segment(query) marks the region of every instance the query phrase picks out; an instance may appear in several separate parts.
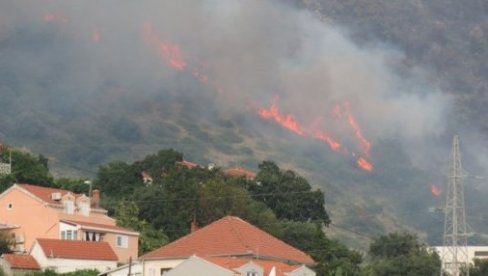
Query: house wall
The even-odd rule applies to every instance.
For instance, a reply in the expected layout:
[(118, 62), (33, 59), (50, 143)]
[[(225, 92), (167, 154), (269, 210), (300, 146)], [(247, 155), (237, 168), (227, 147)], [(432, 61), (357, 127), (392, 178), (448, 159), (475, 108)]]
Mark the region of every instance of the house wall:
[(243, 275), (247, 275), (248, 272), (256, 272), (258, 276), (262, 276), (264, 275), (264, 271), (262, 267), (259, 266), (251, 261), (252, 262), (247, 263), (236, 269), (238, 271)]
[(305, 266), (303, 266), (291, 272), (285, 273), (283, 273), (287, 276), (315, 276), (316, 274), (314, 271), (309, 268)]
[(43, 251), (38, 244), (35, 244), (30, 253), (37, 261), (42, 269), (52, 269), (59, 273), (66, 273), (84, 269), (95, 269), (101, 272), (103, 272), (117, 267), (117, 261), (89, 260), (68, 259), (58, 258), (50, 258), (46, 257)]
[[(47, 207), (44, 203), (30, 196), (19, 189), (13, 188), (9, 192), (0, 198), (0, 222), (8, 224), (12, 224), (20, 226), (19, 228), (12, 231), (16, 236), (24, 236), (24, 246), (25, 250), (29, 250), (36, 238), (58, 238), (59, 229), (58, 224), (57, 212), (51, 208)], [(11, 208), (8, 208), (9, 204), (13, 204)]]
[[(482, 259), (488, 259), (488, 246), (468, 246), (467, 249), (467, 256), (470, 264), (471, 263), (472, 265), (474, 257), (475, 258)], [(437, 247), (432, 247), (431, 249), (436, 251), (441, 259), (442, 263), (448, 261), (452, 259), (452, 255), (450, 251), (444, 247), (443, 246), (439, 246)]]
[[(107, 276), (128, 276), (129, 274), (129, 266), (127, 265), (122, 266), (124, 267), (120, 267), (112, 271), (107, 273)], [(133, 263), (130, 269), (131, 271), (130, 276), (142, 276), (143, 274), (142, 275), (143, 268), (142, 263)]]
[(181, 263), (187, 259), (173, 259), (171, 260), (142, 260), (143, 271), (143, 275), (146, 276), (160, 276), (160, 272), (162, 268), (173, 268), (180, 264)]
[(138, 257), (138, 236), (136, 236), (124, 235), (128, 237), (128, 246), (127, 248), (119, 247), (117, 245), (117, 236), (123, 234), (110, 233), (106, 233), (104, 239), (103, 237), (103, 241), (108, 242), (114, 251), (118, 258), (120, 263), (128, 263), (131, 257), (133, 261), (137, 259)]

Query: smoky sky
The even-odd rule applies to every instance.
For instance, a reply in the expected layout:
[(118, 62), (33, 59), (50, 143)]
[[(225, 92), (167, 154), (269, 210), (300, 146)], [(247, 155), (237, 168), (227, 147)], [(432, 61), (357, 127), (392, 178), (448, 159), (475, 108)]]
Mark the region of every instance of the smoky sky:
[[(371, 141), (391, 137), (402, 139), (406, 145), (419, 145), (426, 137), (440, 135), (446, 128), (446, 114), (450, 109), (450, 100), (436, 87), (428, 70), (418, 67), (402, 67), (403, 55), (401, 50), (389, 45), (364, 46), (353, 43), (346, 29), (320, 21), (311, 13), (277, 1), (239, 0), (227, 0), (129, 1), (125, 0), (87, 1), (21, 1), (7, 0), (0, 3), (0, 56), (3, 69), (12, 73), (18, 80), (16, 93), (38, 95), (40, 108), (43, 103), (54, 109), (64, 106), (75, 106), (89, 99), (123, 96), (126, 101), (135, 100), (175, 90), (190, 97), (212, 97), (222, 114), (252, 113), (256, 108), (269, 107), (273, 101), (278, 102), (281, 112), (292, 114), (303, 125), (319, 124), (341, 139), (352, 133), (349, 127), (331, 116), (334, 106), (348, 102), (366, 137)], [(154, 40), (176, 46), (185, 64), (184, 70), (177, 70), (170, 65), (161, 50), (148, 42), (147, 31), (148, 25)], [(196, 74), (204, 75), (208, 81), (200, 82)]]

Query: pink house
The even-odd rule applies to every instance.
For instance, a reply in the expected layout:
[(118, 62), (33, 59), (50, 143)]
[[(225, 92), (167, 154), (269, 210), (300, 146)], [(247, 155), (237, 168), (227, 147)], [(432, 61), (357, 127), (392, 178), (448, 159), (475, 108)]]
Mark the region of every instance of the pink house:
[(0, 195), (0, 224), (16, 238), (16, 251), (21, 252), (29, 251), (36, 239), (47, 239), (74, 240), (90, 242), (106, 242), (112, 247), (119, 263), (127, 263), (131, 257), (137, 259), (139, 233), (134, 231), (118, 227), (115, 220), (107, 215), (107, 211), (99, 206), (100, 192), (94, 189), (91, 199), (83, 194), (76, 194), (71, 191), (25, 184), (15, 184)]

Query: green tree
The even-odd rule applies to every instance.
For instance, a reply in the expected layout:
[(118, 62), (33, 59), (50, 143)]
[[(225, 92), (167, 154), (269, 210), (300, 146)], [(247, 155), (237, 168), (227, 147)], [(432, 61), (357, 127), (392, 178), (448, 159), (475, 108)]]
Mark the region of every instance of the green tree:
[(105, 166), (101, 166), (98, 170), (96, 179), (94, 182), (94, 186), (100, 189), (105, 195), (109, 196), (113, 196), (121, 198), (125, 196), (133, 194), (134, 190), (138, 188), (143, 186), (143, 182), (139, 171), (138, 171), (132, 166), (124, 162), (118, 161), (113, 162)]
[(135, 193), (135, 198), (140, 209), (140, 218), (151, 222), (156, 229), (164, 229), (171, 241), (189, 233), (190, 229), (190, 224), (194, 216), (199, 193), (200, 180), (194, 176), (190, 170), (185, 169), (181, 170), (170, 170), (160, 185), (154, 183), (150, 186), (140, 190)]
[(8, 233), (4, 232), (0, 232), (0, 255), (6, 253), (11, 253), (12, 251), (13, 246), (15, 245), (15, 241), (14, 240)]
[(228, 215), (236, 216), (246, 220), (255, 225), (269, 231), (275, 231), (278, 229), (277, 220), (273, 212), (265, 205), (252, 199), (248, 191), (232, 182), (222, 177), (217, 177), (206, 182), (202, 185), (199, 199), (198, 212), (198, 221), (200, 225), (204, 225)]
[(280, 229), (276, 236), (287, 243), (296, 247), (308, 253), (317, 263), (314, 269), (318, 275), (360, 275), (361, 271), (360, 265), (362, 261), (362, 255), (356, 251), (350, 250), (345, 246), (337, 241), (328, 239), (323, 230), (323, 225), (320, 223), (316, 223), (289, 221), (282, 221), (280, 224)]
[(319, 190), (312, 191), (312, 187), (305, 178), (297, 175), (292, 170), (282, 171), (274, 162), (266, 161), (259, 165), (260, 170), (257, 175), (256, 181), (248, 184), (248, 188), (251, 194), (256, 194), (255, 199), (264, 203), (275, 212), (278, 219), (286, 219), (298, 221), (317, 220), (327, 225), (331, 222), (325, 208), (325, 200), (323, 192)]
[(366, 275), (383, 276), (393, 276), (436, 275), (440, 275), (440, 259), (436, 252), (430, 250), (424, 245), (419, 243), (416, 236), (406, 233), (401, 234), (397, 233), (392, 233), (377, 238), (370, 244), (369, 255), (372, 260), (371, 264), (366, 268)]
[(48, 166), (47, 165), (47, 160), (44, 156), (40, 155), (37, 158), (27, 153), (23, 153), (15, 150), (12, 154), (12, 172), (17, 182), (23, 182), (41, 185), (51, 187), (49, 186), (53, 186), (53, 177), (50, 175)]
[(72, 191), (76, 193), (83, 193), (87, 195), (89, 194), (90, 190), (90, 185), (86, 183), (85, 184), (86, 179), (74, 179), (66, 178), (62, 177), (62, 178), (55, 179), (54, 184), (54, 186), (59, 187), (59, 188)]
[(139, 255), (143, 254), (147, 252), (155, 249), (167, 243), (168, 242), (168, 238), (162, 230), (157, 230), (150, 224), (145, 221), (138, 218), (139, 210), (135, 202), (131, 201), (128, 202), (124, 201), (120, 201), (117, 206), (115, 211), (115, 215), (117, 220), (117, 225), (131, 229), (140, 232), (139, 241)]
[[(4, 176), (0, 178), (0, 187), (2, 191), (8, 188), (14, 183), (24, 183), (33, 184), (50, 187), (54, 185), (54, 181), (49, 171), (48, 164), (48, 159), (42, 155), (36, 157), (28, 153), (14, 150), (11, 152), (12, 162), (12, 174)], [(10, 159), (10, 151), (3, 151), (0, 155), (4, 162)]]
[(488, 260), (483, 260), (476, 258), (474, 260), (474, 264), (471, 264), (469, 267), (469, 275), (472, 276), (484, 276), (488, 275)]

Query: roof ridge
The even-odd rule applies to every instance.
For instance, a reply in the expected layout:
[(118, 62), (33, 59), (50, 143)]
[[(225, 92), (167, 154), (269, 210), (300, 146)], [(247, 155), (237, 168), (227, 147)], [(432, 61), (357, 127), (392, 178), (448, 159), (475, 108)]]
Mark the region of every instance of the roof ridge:
[[(254, 253), (253, 249), (248, 247), (250, 246), (244, 241), (242, 236), (240, 232), (236, 229), (235, 228), (232, 221), (234, 217), (230, 216), (227, 216), (222, 219), (228, 219), (232, 230), (235, 232), (238, 237), (238, 239), (245, 248), (250, 249), (251, 252)], [(243, 222), (246, 222), (242, 220), (240, 220)]]

